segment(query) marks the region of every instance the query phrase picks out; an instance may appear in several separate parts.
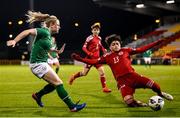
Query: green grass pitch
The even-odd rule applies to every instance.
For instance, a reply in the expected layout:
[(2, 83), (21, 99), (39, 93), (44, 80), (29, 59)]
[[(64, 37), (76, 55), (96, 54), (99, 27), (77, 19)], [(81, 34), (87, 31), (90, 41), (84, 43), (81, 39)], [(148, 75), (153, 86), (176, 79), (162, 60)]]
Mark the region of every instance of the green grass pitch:
[[(180, 66), (154, 66), (153, 65), (151, 69), (147, 69), (143, 66), (134, 66), (135, 70), (140, 74), (147, 76), (155, 81), (160, 84), (162, 90), (171, 94), (174, 96), (174, 101), (170, 102), (170, 101), (165, 100), (164, 108), (160, 111), (152, 111), (149, 107), (143, 108), (129, 108), (125, 105), (119, 92), (116, 87), (116, 83), (108, 66), (104, 66), (107, 78), (107, 84), (112, 90), (112, 92), (108, 94), (102, 92), (101, 86), (97, 70), (94, 68), (91, 69), (87, 76), (77, 79), (73, 85), (71, 86), (67, 84), (68, 78), (74, 73), (78, 71), (82, 70), (82, 66), (65, 65), (61, 65), (59, 73), (60, 78), (64, 81), (64, 85), (74, 102), (81, 99), (81, 103), (86, 101), (87, 107), (81, 111), (76, 113), (71, 113), (64, 103), (60, 100), (55, 91), (43, 97), (42, 101), (44, 102), (45, 106), (44, 108), (39, 108), (35, 102), (31, 99), (31, 94), (41, 89), (46, 83), (46, 82), (35, 77), (30, 71), (29, 66), (0, 66), (0, 117), (50, 117), (123, 117), (162, 117), (180, 117)], [(135, 98), (143, 101), (147, 102), (149, 98), (155, 94), (151, 90), (147, 89), (138, 89), (136, 91)]]

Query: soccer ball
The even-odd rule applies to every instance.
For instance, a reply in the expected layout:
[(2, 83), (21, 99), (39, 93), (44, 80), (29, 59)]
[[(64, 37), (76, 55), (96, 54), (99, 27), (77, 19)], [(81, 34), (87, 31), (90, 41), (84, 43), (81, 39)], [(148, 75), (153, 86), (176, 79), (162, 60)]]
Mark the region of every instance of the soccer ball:
[(159, 96), (152, 96), (149, 100), (149, 104), (150, 108), (154, 110), (155, 111), (157, 111), (162, 109), (164, 105), (164, 101), (163, 98), (162, 98)]

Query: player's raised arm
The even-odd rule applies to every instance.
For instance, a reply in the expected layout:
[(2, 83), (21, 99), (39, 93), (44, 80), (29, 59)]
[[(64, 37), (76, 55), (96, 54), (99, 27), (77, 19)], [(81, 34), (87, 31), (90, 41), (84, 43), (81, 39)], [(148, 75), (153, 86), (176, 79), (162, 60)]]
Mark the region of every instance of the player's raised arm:
[(65, 42), (59, 51), (58, 54), (59, 54), (63, 53), (66, 45)]
[(55, 49), (51, 49), (50, 48), (49, 53), (52, 52), (56, 52), (58, 54), (64, 53), (63, 52), (65, 48), (66, 43), (65, 45), (64, 43), (60, 50)]
[(16, 43), (20, 41), (22, 39), (29, 35), (34, 35), (35, 37), (36, 33), (36, 29), (30, 29), (22, 31), (20, 34), (18, 34), (14, 40), (11, 40), (7, 41), (7, 46), (10, 46), (15, 47)]

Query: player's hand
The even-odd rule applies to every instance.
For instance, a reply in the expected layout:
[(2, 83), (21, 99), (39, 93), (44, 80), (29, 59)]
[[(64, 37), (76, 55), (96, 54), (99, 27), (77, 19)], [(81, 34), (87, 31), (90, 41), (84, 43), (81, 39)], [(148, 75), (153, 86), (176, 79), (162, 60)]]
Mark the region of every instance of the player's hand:
[(107, 49), (105, 49), (103, 53), (104, 54), (108, 53)]
[(78, 54), (74, 53), (72, 53), (71, 56), (71, 58), (77, 60), (81, 60), (82, 59)]
[(62, 50), (56, 50), (57, 53), (60, 54), (62, 53)]
[(11, 40), (7, 41), (7, 46), (10, 46), (15, 47), (16, 43), (16, 41), (14, 40)]
[(63, 53), (59, 50), (57, 50), (55, 51), (59, 54)]
[(87, 56), (91, 56), (95, 55), (91, 52), (87, 54), (89, 55)]
[(59, 59), (59, 55), (57, 55), (58, 60)]
[(53, 57), (51, 56), (48, 58), (53, 59)]

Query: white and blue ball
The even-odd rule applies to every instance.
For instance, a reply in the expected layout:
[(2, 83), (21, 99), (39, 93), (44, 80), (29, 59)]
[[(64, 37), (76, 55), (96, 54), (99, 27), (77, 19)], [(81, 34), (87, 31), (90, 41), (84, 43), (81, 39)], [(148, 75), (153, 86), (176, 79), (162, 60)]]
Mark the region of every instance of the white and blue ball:
[(150, 108), (154, 110), (155, 111), (161, 110), (162, 109), (164, 105), (164, 101), (162, 97), (158, 96), (152, 96), (149, 100), (149, 104)]

